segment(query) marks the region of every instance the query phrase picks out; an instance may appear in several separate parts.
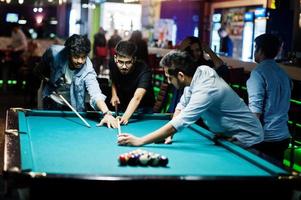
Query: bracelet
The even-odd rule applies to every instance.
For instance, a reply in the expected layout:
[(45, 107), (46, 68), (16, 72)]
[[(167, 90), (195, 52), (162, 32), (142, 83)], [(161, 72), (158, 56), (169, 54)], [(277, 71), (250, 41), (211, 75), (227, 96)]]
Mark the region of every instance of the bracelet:
[(104, 111), (103, 116), (108, 115), (106, 114), (112, 115), (112, 112), (109, 110), (105, 112)]

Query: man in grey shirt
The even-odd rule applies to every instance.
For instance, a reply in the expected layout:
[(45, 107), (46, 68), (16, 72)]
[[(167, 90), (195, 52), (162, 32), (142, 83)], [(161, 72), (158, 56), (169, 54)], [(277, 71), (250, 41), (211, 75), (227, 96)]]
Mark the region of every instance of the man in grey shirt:
[(157, 130), (143, 137), (139, 138), (129, 134), (121, 134), (118, 138), (118, 145), (127, 145), (140, 146), (161, 140), (172, 135), (177, 131), (194, 123), (201, 117), (205, 123), (213, 133), (226, 137), (244, 147), (250, 147), (255, 144), (260, 143), (263, 139), (263, 130), (260, 122), (243, 101), (229, 86), (223, 79), (218, 76), (214, 69), (204, 65), (200, 66), (196, 68), (192, 59), (187, 53), (178, 51), (172, 51), (162, 58), (160, 64), (164, 69), (168, 82), (173, 84), (177, 89), (181, 88), (185, 88), (181, 99), (176, 108), (173, 119), (165, 125)]

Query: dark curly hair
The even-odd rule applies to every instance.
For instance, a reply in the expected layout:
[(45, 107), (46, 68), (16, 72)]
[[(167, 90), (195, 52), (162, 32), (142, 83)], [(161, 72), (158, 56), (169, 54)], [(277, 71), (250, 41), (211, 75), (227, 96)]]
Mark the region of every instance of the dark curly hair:
[(160, 62), (160, 66), (169, 68), (168, 71), (169, 74), (174, 76), (178, 75), (176, 74), (181, 71), (182, 72), (186, 75), (192, 77), (194, 74), (197, 68), (197, 66), (190, 55), (188, 54), (190, 53), (180, 51), (178, 50), (172, 50), (163, 57)]
[(79, 34), (74, 34), (68, 38), (65, 42), (65, 47), (67, 50), (69, 55), (72, 56), (78, 56), (84, 54), (84, 55), (88, 55), (91, 49), (91, 44), (89, 40), (86, 36), (78, 35)]

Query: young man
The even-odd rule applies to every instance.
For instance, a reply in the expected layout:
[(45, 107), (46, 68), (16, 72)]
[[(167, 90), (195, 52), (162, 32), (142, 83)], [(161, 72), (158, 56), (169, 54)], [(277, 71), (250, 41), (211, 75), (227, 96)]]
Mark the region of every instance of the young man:
[(117, 127), (117, 121), (111, 114), (107, 106), (104, 101), (106, 97), (102, 93), (96, 79), (96, 75), (91, 62), (88, 56), (91, 48), (90, 41), (84, 36), (74, 34), (65, 41), (65, 46), (57, 45), (53, 45), (43, 54), (41, 63), (35, 68), (35, 72), (42, 78), (44, 77), (49, 80), (45, 84), (42, 92), (44, 109), (55, 110), (71, 110), (65, 105), (64, 101), (53, 91), (56, 91), (60, 94), (78, 111), (85, 111), (85, 99), (87, 95), (86, 90), (87, 90), (90, 96), (90, 103), (93, 108), (101, 110), (104, 114), (104, 118), (101, 120), (100, 125), (107, 123), (108, 127)]
[(274, 60), (281, 46), (279, 39), (275, 36), (271, 34), (265, 34), (258, 36), (255, 40), (255, 51), (254, 55), (256, 63), (259, 63), (255, 69), (251, 73), (250, 77), (247, 82), (247, 87), (249, 98), (249, 108), (261, 121), (264, 131), (264, 142), (256, 146), (257, 149), (262, 152), (275, 158), (281, 162), (283, 161), (284, 152), (287, 148), (289, 144), (289, 139), (290, 135), (287, 124), (288, 118), (288, 113), (290, 105), (290, 101), (292, 86), (292, 82), (288, 76)]
[(229, 138), (229, 140), (234, 141), (244, 147), (249, 147), (262, 141), (263, 139), (263, 131), (259, 120), (250, 111), (245, 103), (239, 97), (228, 85), (224, 80), (217, 75), (216, 71), (208, 66), (202, 65), (196, 69), (192, 59), (186, 52), (172, 51), (162, 58), (160, 65), (164, 67), (165, 74), (169, 82), (179, 89), (185, 87), (184, 92), (176, 109), (173, 119), (165, 125), (157, 130), (141, 138), (138, 138), (130, 134), (121, 134), (118, 138), (118, 145), (128, 145), (139, 146), (155, 142), (163, 139), (172, 135), (177, 131), (196, 122), (199, 118), (203, 119), (205, 123), (213, 133)]
[(120, 124), (127, 124), (134, 111), (138, 108), (144, 113), (146, 112), (151, 113), (154, 103), (154, 96), (152, 84), (152, 74), (151, 69), (143, 62), (135, 59), (136, 45), (129, 41), (120, 41), (116, 47), (116, 54), (114, 57), (114, 61), (111, 61), (109, 66), (110, 68), (110, 75), (112, 82), (112, 97), (111, 102), (112, 106), (118, 106), (119, 110), (124, 111), (124, 113), (120, 120)]
[[(192, 36), (188, 36), (180, 43), (179, 48), (182, 51), (188, 52), (196, 64), (198, 66), (202, 65), (206, 65), (211, 67), (216, 70), (217, 74), (221, 77), (226, 81), (228, 81), (229, 77), (229, 71), (228, 66), (224, 63), (222, 59), (217, 56), (210, 48), (207, 44), (201, 44), (199, 38)], [(171, 101), (171, 106), (170, 104), (168, 112), (174, 112), (176, 106), (179, 101), (181, 96), (183, 92), (183, 88), (182, 90), (174, 90), (173, 93), (173, 97)], [(209, 55), (209, 59), (205, 58), (205, 56), (204, 52), (208, 54)]]

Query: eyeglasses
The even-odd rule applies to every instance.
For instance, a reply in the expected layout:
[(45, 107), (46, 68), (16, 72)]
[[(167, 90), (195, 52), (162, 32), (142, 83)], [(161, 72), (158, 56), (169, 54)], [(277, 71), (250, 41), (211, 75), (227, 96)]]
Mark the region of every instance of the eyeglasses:
[(125, 61), (123, 61), (116, 59), (116, 63), (120, 64), (122, 67), (124, 65), (128, 67), (130, 65), (133, 63), (133, 60)]

